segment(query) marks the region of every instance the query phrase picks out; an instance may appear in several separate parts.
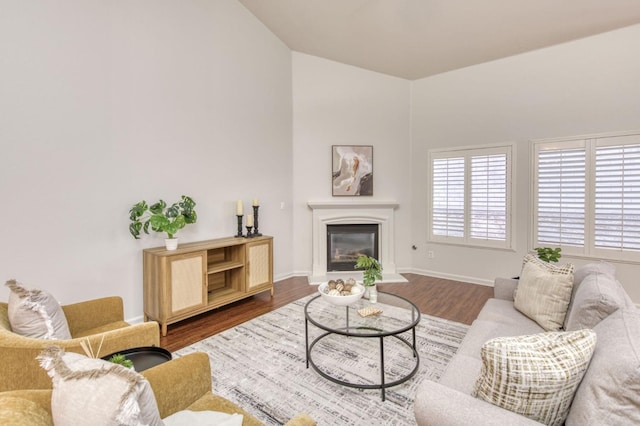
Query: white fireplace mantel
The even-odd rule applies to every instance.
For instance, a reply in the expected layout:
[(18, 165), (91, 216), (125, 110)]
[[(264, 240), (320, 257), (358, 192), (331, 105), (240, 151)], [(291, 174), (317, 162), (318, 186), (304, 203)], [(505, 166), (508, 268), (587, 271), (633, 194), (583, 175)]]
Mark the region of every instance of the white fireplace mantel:
[(383, 282), (406, 282), (407, 280), (396, 272), (395, 253), (395, 235), (394, 212), (398, 205), (396, 201), (350, 200), (331, 201), (308, 201), (307, 205), (313, 210), (312, 251), (313, 258), (311, 284), (317, 284), (333, 277), (347, 278), (352, 277), (358, 280), (362, 280), (362, 272), (354, 271), (353, 273), (344, 271), (336, 272), (327, 271), (327, 225), (340, 224), (379, 224), (379, 236), (378, 259), (383, 268)]

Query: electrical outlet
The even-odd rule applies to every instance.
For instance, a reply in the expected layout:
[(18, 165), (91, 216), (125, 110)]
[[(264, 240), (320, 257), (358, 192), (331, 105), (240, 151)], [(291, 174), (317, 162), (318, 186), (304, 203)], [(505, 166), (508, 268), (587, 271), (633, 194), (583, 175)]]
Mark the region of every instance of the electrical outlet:
[(428, 258), (433, 259), (434, 257), (434, 251), (430, 250), (427, 252)]

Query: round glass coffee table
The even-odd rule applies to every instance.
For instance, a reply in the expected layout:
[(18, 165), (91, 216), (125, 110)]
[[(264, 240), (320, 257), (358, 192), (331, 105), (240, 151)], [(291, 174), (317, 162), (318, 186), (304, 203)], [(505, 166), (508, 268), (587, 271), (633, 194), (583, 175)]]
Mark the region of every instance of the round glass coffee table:
[[(385, 389), (405, 382), (415, 375), (419, 367), (419, 357), (416, 347), (416, 338), (415, 329), (421, 318), (418, 308), (407, 299), (388, 293), (378, 292), (378, 302), (374, 304), (365, 299), (361, 299), (356, 303), (346, 306), (333, 305), (319, 295), (309, 300), (305, 306), (305, 336), (307, 369), (310, 365), (321, 376), (335, 383), (350, 387), (362, 389), (381, 389), (381, 398), (385, 401)], [(379, 339), (379, 379), (371, 383), (358, 382), (347, 377), (339, 376), (332, 370), (332, 362), (341, 362), (341, 358), (353, 358), (351, 351), (337, 352), (329, 358), (314, 363), (313, 352), (315, 346), (336, 336), (345, 336), (352, 338)], [(415, 366), (387, 380), (387, 372), (385, 368), (385, 338), (392, 338), (394, 344), (400, 342), (400, 346), (406, 348), (408, 354), (412, 354)], [(362, 316), (358, 311), (368, 307), (373, 307), (383, 312), (376, 315)], [(321, 334), (310, 341), (309, 323), (322, 330)], [(411, 339), (404, 334), (411, 334)]]

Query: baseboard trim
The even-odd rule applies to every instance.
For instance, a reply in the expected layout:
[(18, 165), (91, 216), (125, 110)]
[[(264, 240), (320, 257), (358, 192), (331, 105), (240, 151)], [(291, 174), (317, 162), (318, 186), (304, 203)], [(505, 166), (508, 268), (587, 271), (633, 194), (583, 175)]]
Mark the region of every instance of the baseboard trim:
[(409, 273), (426, 276), (464, 282), (481, 285), (492, 287), (494, 286), (494, 281), (480, 278), (454, 274), (443, 273), (435, 271), (418, 269), (412, 269)]

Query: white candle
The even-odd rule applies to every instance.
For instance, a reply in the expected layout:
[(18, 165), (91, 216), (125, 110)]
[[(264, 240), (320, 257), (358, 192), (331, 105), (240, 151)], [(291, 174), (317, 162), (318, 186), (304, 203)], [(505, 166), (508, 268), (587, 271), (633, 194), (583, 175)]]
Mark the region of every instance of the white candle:
[(236, 211), (236, 215), (241, 216), (243, 215), (243, 205), (242, 200), (238, 200), (237, 202)]
[(252, 214), (248, 214), (250, 215), (247, 215), (247, 225), (245, 226), (252, 227), (253, 227), (254, 223), (254, 218)]
[(256, 198), (254, 198), (253, 201), (253, 206), (259, 206), (259, 200)]

